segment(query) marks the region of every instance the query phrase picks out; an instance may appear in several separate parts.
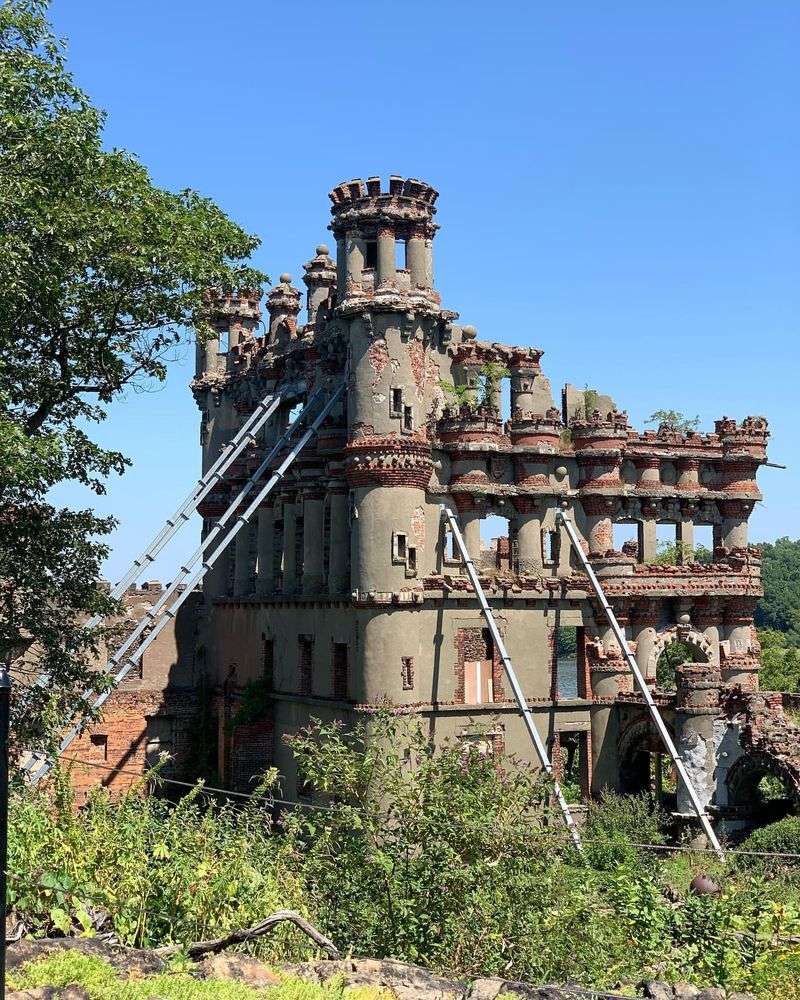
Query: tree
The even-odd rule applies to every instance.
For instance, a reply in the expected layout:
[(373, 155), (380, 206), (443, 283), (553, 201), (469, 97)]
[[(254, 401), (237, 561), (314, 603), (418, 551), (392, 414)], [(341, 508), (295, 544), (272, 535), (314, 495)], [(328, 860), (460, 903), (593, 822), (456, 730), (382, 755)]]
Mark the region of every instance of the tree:
[(233, 292), (258, 286), (267, 277), (246, 263), (259, 242), (236, 225), (211, 201), (190, 190), (174, 193), (157, 188), (134, 155), (102, 147), (104, 116), (74, 82), (65, 65), (65, 48), (47, 25), (47, 0), (9, 0), (0, 7), (0, 657), (7, 664), (28, 649), (51, 679), (50, 689), (30, 692), (15, 720), (20, 739), (40, 737), (44, 706), (52, 696), (57, 719), (66, 708), (78, 708), (104, 631), (82, 626), (90, 615), (111, 613), (115, 607), (97, 583), (112, 521), (54, 506), (48, 499), (52, 487), (69, 479), (102, 494), (108, 474), (123, 472), (127, 462), (121, 453), (97, 446), (86, 429), (105, 418), (108, 404), (127, 389), (140, 389), (165, 378), (168, 363), (192, 326), (202, 339), (209, 331), (202, 309), (204, 290), (211, 287)]
[(790, 643), (794, 645), (800, 644), (800, 540), (791, 540), (787, 537), (781, 537), (773, 543), (762, 543), (760, 547), (762, 555), (762, 576), (764, 595), (756, 610), (756, 624), (761, 628), (775, 629), (786, 634)]
[(696, 416), (692, 418), (688, 417), (680, 411), (669, 409), (660, 409), (653, 412), (649, 418), (644, 422), (647, 424), (656, 424), (659, 428), (664, 427), (669, 430), (684, 433), (691, 431), (696, 430), (700, 423), (700, 417)]

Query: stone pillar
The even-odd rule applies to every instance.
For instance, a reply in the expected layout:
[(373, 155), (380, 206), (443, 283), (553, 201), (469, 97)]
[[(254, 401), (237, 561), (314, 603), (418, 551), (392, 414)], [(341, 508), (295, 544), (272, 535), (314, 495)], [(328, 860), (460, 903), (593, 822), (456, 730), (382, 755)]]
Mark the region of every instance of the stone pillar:
[(410, 274), (410, 281), (412, 289), (430, 287), (428, 283), (428, 269), (426, 265), (426, 250), (424, 232), (415, 230), (407, 240), (407, 264)]
[(378, 232), (377, 260), (376, 287), (394, 284), (396, 279), (395, 234), (392, 229), (384, 228)]
[(589, 496), (582, 499), (586, 522), (586, 535), (589, 551), (589, 557), (603, 557), (608, 550), (613, 549), (613, 531), (610, 513), (611, 502), (602, 497), (595, 497)]
[(308, 323), (319, 329), (325, 320), (327, 311), (332, 300), (332, 292), (336, 285), (336, 270), (330, 257), (327, 245), (321, 244), (316, 247), (316, 255), (312, 260), (303, 265), (305, 273), (303, 279), (307, 287), (307, 303)]
[(678, 562), (683, 565), (688, 564), (694, 561), (694, 516), (696, 512), (696, 506), (692, 504), (681, 504), (681, 510), (680, 519), (677, 523), (676, 530), (677, 552)]
[(645, 563), (651, 563), (655, 560), (657, 553), (657, 523), (654, 518), (650, 518), (644, 517), (640, 523), (640, 534), (639, 557), (640, 562)]
[(256, 595), (262, 597), (271, 595), (274, 589), (273, 567), (274, 559), (274, 508), (272, 502), (263, 502), (258, 511), (257, 530), (257, 562)]
[[(480, 572), (481, 540), (480, 532), (481, 512), (471, 497), (458, 494), (455, 498), (455, 502), (458, 512), (458, 519), (465, 545), (470, 556)], [(461, 571), (466, 572), (463, 566)]]
[(660, 462), (659, 456), (644, 456), (635, 458), (636, 467), (639, 473), (638, 488), (645, 490), (661, 488)]
[[(624, 657), (609, 627), (603, 624), (597, 637), (586, 644), (586, 657), (591, 687), (592, 704), (590, 711), (592, 770), (592, 793), (596, 795), (605, 789), (618, 790), (620, 786), (618, 753), (619, 721), (618, 709), (614, 702), (619, 694), (632, 690), (632, 677)], [(625, 606), (620, 604), (615, 607), (615, 613), (623, 630), (627, 619)], [(604, 622), (604, 616), (599, 606), (594, 606), (595, 622)]]
[(637, 663), (650, 688), (655, 684), (656, 674), (656, 663), (651, 660), (658, 636), (657, 628), (659, 623), (660, 607), (659, 601), (655, 599), (646, 599), (636, 602), (631, 614), (631, 633), (636, 644), (635, 653)]
[(340, 298), (344, 297), (346, 288), (348, 269), (346, 241), (344, 236), (337, 236), (336, 241), (336, 260), (337, 282), (337, 288)]
[(722, 617), (719, 602), (711, 598), (705, 598), (698, 601), (693, 605), (691, 613), (691, 622), (698, 631), (702, 632), (709, 643), (712, 651), (712, 661), (719, 667), (720, 623)]
[(282, 591), (283, 595), (291, 595), (296, 593), (297, 581), (296, 551), (296, 516), (297, 518), (295, 495), (285, 495), (283, 506), (283, 558)]
[(721, 534), (723, 547), (729, 552), (735, 549), (745, 549), (748, 544), (748, 518), (752, 507), (745, 502), (733, 500), (735, 501), (720, 501), (719, 507), (722, 518)]
[(233, 593), (235, 597), (241, 597), (248, 596), (252, 591), (252, 583), (250, 559), (252, 524), (245, 523), (239, 529), (234, 541), (234, 584)]
[(521, 575), (541, 575), (543, 571), (543, 560), (541, 526), (541, 516), (537, 502), (529, 498), (517, 497), (514, 502), (517, 512), (516, 520), (517, 534), (517, 572)]
[(693, 458), (682, 458), (677, 460), (677, 469), (678, 473), (677, 484), (677, 490), (696, 491), (700, 488), (699, 479), (699, 472), (700, 464), (699, 459)]
[(347, 247), (346, 256), (346, 285), (361, 285), (366, 254), (365, 242), (359, 233), (348, 233), (346, 243)]
[(332, 597), (350, 593), (349, 557), (350, 541), (350, 533), (348, 521), (348, 500), (346, 487), (343, 483), (338, 487), (334, 486), (329, 489), (330, 519), (329, 566), (328, 577), (328, 592)]
[(727, 642), (727, 654), (721, 661), (722, 681), (726, 684), (738, 684), (745, 690), (756, 690), (758, 682), (759, 659), (753, 648), (753, 629), (756, 599), (747, 597), (731, 597), (726, 602), (724, 612), (724, 625)]
[(323, 558), (323, 529), (324, 495), (320, 490), (306, 490), (303, 495), (303, 547), (302, 592), (308, 595), (318, 594), (322, 591), (324, 583)]
[(267, 307), (269, 315), (269, 341), (282, 336), (286, 341), (295, 337), (297, 333), (297, 318), (300, 311), (300, 291), (291, 285), (292, 278), (290, 274), (283, 272), (280, 276), (280, 283), (273, 288), (267, 297)]
[[(689, 777), (704, 807), (708, 807), (711, 803), (715, 793), (715, 771), (716, 759), (714, 733), (714, 720), (719, 714), (720, 676), (712, 664), (688, 663), (676, 667), (676, 681), (677, 685), (675, 726), (676, 746)], [(677, 812), (688, 815), (695, 815), (691, 800), (683, 783), (679, 779), (677, 790)]]

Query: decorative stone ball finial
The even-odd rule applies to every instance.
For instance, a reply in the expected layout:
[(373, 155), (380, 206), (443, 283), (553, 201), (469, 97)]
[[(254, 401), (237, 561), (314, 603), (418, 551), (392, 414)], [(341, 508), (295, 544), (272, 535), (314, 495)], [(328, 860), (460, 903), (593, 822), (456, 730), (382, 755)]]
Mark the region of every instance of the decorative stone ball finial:
[(289, 272), (285, 272), (280, 275), (279, 279), (280, 283), (285, 284), (291, 284), (292, 280), (292, 276)]
[(476, 327), (471, 325), (467, 325), (462, 328), (462, 336), (464, 340), (475, 340), (478, 332)]
[(325, 244), (320, 244), (315, 247), (315, 252), (317, 256), (329, 256), (329, 247)]

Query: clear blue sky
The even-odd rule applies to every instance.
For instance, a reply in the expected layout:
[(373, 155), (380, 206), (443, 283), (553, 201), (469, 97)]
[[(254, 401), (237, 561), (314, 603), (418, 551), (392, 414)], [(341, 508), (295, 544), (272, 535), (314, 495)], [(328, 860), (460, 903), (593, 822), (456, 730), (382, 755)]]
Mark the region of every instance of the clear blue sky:
[[(276, 3), (265, 0), (55, 0), (51, 14), (57, 30), (70, 39), (70, 64), (79, 82), (108, 113), (107, 143), (135, 151), (163, 187), (196, 187), (264, 241), (256, 261), (274, 278), (286, 269), (298, 278), (316, 243), (327, 238), (328, 189), (343, 179), (396, 173), (424, 178), (440, 191), (435, 267), (442, 298), (486, 339), (540, 346), (555, 389), (566, 381), (610, 392), (638, 426), (658, 407), (699, 414), (707, 430), (720, 415), (766, 414), (772, 426), (771, 459), (790, 465), (788, 471), (763, 470), (759, 480), (767, 498), (751, 518), (753, 540), (800, 535), (797, 518), (800, 406), (798, 378), (800, 111), (800, 5), (794, 0), (716, 0), (456, 3), (449, 0)], [(198, 475), (198, 415), (187, 388), (194, 362), (173, 368), (166, 388), (116, 404), (100, 434), (131, 457), (135, 467), (111, 487), (99, 507), (121, 519), (106, 573), (114, 580)], [(169, 579), (176, 556), (155, 574)]]

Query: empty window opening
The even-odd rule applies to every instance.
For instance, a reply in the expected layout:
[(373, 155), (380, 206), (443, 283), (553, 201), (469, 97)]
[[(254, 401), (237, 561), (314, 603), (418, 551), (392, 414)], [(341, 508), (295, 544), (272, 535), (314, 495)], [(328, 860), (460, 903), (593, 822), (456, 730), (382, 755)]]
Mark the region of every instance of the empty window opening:
[(282, 587), (283, 573), (283, 547), (284, 525), (282, 514), (282, 508), (280, 508), (281, 514), (274, 522), (273, 527), (273, 548), (272, 552), (273, 566), (273, 577), (275, 589), (279, 591)]
[(714, 526), (710, 525), (694, 525), (693, 536), (694, 536), (693, 555), (694, 561), (703, 564), (708, 564), (713, 562), (714, 541)]
[(348, 645), (345, 643), (334, 643), (333, 652), (333, 678), (332, 676), (333, 697), (340, 700), (346, 700), (348, 696)]
[(677, 527), (676, 523), (659, 523), (655, 525), (656, 548), (656, 554), (654, 562), (657, 564), (674, 565), (679, 562)]
[(397, 270), (407, 269), (407, 242), (403, 239), (395, 239), (395, 266)]
[(291, 424), (298, 418), (304, 407), (303, 402), (298, 402), (292, 406), (287, 415), (287, 425)]
[(498, 571), (510, 571), (511, 565), (509, 534), (510, 530), (509, 519), (498, 515), (490, 515), (480, 521), (481, 550), (480, 557), (477, 561), (480, 569), (487, 572)]
[(656, 686), (663, 689), (674, 690), (676, 686), (676, 668), (680, 665), (685, 663), (706, 662), (706, 657), (694, 645), (675, 640), (667, 645), (659, 657), (656, 666)]
[(218, 332), (219, 342), (219, 346), (218, 350), (220, 354), (226, 354), (229, 350), (229, 330), (225, 329)]
[(391, 415), (400, 416), (403, 411), (403, 387), (391, 387)]
[(94, 754), (101, 760), (106, 761), (108, 756), (108, 736), (104, 734), (90, 734), (90, 743)]
[(553, 687), (554, 698), (573, 699), (578, 698), (578, 628), (574, 626), (557, 626), (554, 631), (554, 663), (555, 673)]
[(407, 550), (407, 568), (410, 573), (416, 573), (417, 569), (417, 548), (414, 546), (409, 546)]
[(588, 732), (561, 732), (557, 734), (558, 739), (553, 748), (553, 755), (558, 757), (557, 771), (562, 791), (568, 803), (578, 803), (589, 796)]
[(402, 686), (403, 690), (413, 690), (414, 686), (414, 661), (413, 657), (401, 657), (401, 668)]
[(500, 416), (504, 423), (511, 419), (511, 390), (510, 379), (504, 377), (500, 384)]
[(623, 554), (631, 558), (638, 558), (639, 544), (639, 536), (638, 525), (634, 522), (616, 523), (612, 524), (613, 536), (613, 540), (612, 545), (614, 550)]
[(162, 755), (167, 755), (167, 760), (171, 759), (174, 742), (174, 728), (175, 722), (172, 717), (154, 716), (147, 719), (146, 740), (146, 767), (152, 768), (161, 762)]
[(542, 534), (543, 554), (544, 563), (551, 566), (556, 565), (559, 559), (560, 545), (560, 532), (556, 529), (544, 529)]
[(399, 532), (394, 532), (392, 538), (392, 553), (393, 561), (400, 563), (406, 563), (408, 548), (407, 541), (407, 534)]
[(313, 640), (313, 637), (308, 635), (299, 635), (298, 640), (299, 684), (299, 690), (301, 695), (310, 695), (312, 691)]
[(409, 405), (403, 405), (403, 429), (406, 431), (413, 431), (413, 407)]
[(364, 267), (368, 269), (376, 269), (378, 261), (378, 245), (377, 240), (366, 240), (365, 244)]

